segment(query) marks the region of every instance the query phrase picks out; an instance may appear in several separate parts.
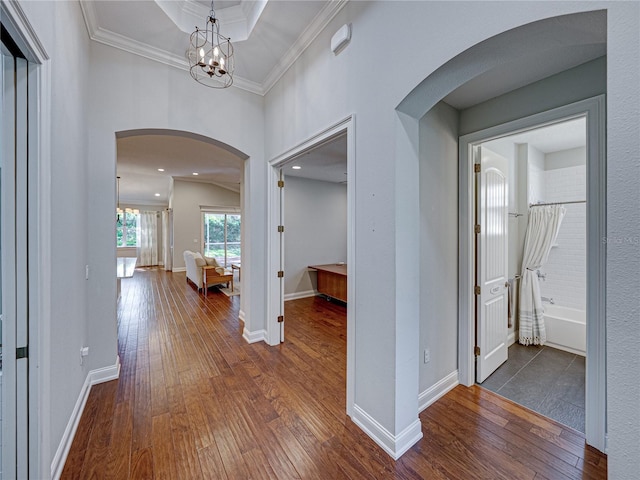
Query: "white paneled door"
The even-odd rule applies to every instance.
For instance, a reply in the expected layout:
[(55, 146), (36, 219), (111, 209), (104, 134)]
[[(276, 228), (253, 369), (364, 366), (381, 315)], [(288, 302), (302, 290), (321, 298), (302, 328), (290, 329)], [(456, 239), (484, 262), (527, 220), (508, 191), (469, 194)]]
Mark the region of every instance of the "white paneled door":
[(480, 351), (476, 353), (476, 382), (481, 383), (507, 360), (508, 352), (508, 290), (507, 286), (508, 274), (508, 160), (484, 147), (475, 147), (475, 163), (480, 165), (480, 171), (476, 173), (477, 183), (476, 222), (479, 227), (476, 231), (477, 246), (476, 251), (476, 284), (479, 289), (476, 293), (477, 313), (477, 344)]

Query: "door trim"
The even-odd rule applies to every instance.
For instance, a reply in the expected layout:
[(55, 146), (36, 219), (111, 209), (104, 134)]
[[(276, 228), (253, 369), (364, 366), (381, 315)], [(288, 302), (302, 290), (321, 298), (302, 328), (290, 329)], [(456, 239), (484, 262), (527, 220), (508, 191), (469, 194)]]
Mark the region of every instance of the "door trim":
[(28, 107), (28, 182), (29, 278), (29, 436), (29, 469), (31, 478), (47, 478), (51, 475), (50, 408), (49, 388), (50, 366), (44, 359), (50, 358), (50, 336), (51, 234), (50, 180), (51, 176), (50, 148), (51, 116), (51, 71), (49, 57), (35, 30), (18, 2), (0, 2), (0, 16), (3, 25), (29, 62), (27, 79), (29, 92)]
[(280, 337), (280, 325), (277, 321), (278, 311), (283, 303), (284, 289), (280, 290), (277, 272), (280, 268), (280, 240), (277, 228), (280, 217), (280, 193), (277, 184), (280, 168), (306, 151), (321, 144), (342, 133), (347, 134), (347, 236), (347, 288), (349, 301), (347, 305), (347, 363), (346, 410), (348, 415), (352, 417), (355, 397), (355, 322), (356, 316), (355, 261), (355, 213), (356, 179), (355, 152), (355, 115), (351, 114), (269, 161), (268, 177), (267, 234), (268, 263), (267, 274), (267, 344), (278, 345)]
[(576, 117), (586, 116), (587, 122), (587, 259), (587, 313), (586, 402), (585, 434), (587, 443), (604, 452), (606, 443), (606, 246), (602, 239), (606, 238), (606, 107), (604, 94), (595, 97), (462, 136), (459, 140), (459, 274), (458, 323), (459, 329), (458, 346), (459, 380), (461, 384), (469, 386), (475, 383), (475, 359), (473, 353), (475, 342), (475, 299), (473, 289), (475, 274), (473, 265), (474, 253), (473, 209), (474, 205), (474, 180), (471, 149), (476, 145), (497, 138)]

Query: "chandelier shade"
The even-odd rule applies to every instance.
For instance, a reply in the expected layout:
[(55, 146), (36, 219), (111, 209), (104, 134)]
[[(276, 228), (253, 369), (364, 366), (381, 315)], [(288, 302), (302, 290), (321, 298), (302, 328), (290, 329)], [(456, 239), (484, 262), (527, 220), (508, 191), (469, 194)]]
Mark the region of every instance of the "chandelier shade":
[(206, 86), (214, 88), (227, 88), (233, 84), (234, 59), (233, 54), (233, 46), (230, 39), (219, 33), (219, 22), (215, 15), (212, 1), (210, 13), (206, 20), (206, 25), (203, 30), (196, 26), (196, 30), (191, 34), (188, 55), (191, 76), (198, 82)]

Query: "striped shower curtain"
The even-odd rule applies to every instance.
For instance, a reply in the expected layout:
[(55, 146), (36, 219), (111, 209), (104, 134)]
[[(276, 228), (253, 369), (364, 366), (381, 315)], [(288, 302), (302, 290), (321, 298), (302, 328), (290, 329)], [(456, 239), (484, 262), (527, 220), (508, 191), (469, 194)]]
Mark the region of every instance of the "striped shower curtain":
[(551, 248), (557, 237), (565, 212), (565, 208), (559, 205), (551, 206), (532, 206), (529, 210), (528, 224), (525, 239), (522, 267), (519, 302), (519, 343), (523, 345), (543, 345), (546, 341), (546, 333), (544, 321), (544, 312), (539, 287), (539, 281), (536, 271), (546, 264)]

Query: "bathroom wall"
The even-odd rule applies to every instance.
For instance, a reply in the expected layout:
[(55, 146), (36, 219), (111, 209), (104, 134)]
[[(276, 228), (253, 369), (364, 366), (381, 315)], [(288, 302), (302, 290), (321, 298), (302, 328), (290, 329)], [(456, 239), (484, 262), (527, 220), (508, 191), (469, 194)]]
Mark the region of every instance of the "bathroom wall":
[(546, 202), (546, 191), (547, 191), (545, 179), (545, 155), (533, 146), (527, 144), (527, 165), (528, 171), (527, 175), (528, 189), (528, 203), (531, 204)]
[[(541, 270), (547, 274), (546, 280), (540, 282), (542, 296), (554, 298), (555, 304), (582, 310), (586, 310), (586, 203), (565, 205), (566, 213), (557, 238), (557, 246), (552, 248), (547, 265)], [(545, 155), (545, 163), (544, 180), (546, 188), (545, 202), (558, 202), (586, 200), (586, 152), (584, 147)]]

